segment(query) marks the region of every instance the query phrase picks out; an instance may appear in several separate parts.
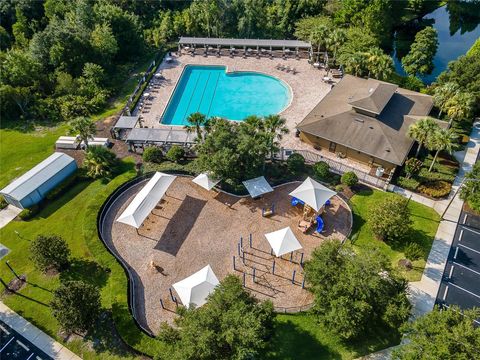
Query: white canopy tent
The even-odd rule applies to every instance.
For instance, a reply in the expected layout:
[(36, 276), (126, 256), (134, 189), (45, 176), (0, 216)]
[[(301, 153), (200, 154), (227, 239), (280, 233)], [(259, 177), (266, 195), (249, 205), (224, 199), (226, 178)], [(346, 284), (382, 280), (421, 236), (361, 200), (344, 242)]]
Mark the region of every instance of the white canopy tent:
[(179, 296), (181, 301), (185, 306), (189, 306), (192, 304), (197, 307), (204, 305), (207, 297), (219, 283), (218, 279), (209, 264), (199, 271), (184, 279), (172, 285)]
[(116, 221), (132, 226), (138, 229), (142, 224), (145, 219), (155, 207), (164, 195), (169, 187), (176, 177), (176, 176), (171, 175), (159, 172), (156, 172), (154, 175), (135, 197), (132, 201), (119, 217)]
[(252, 198), (256, 198), (264, 194), (275, 191), (273, 189), (263, 176), (244, 181), (243, 182), (244, 185)]
[(331, 190), (319, 183), (309, 177), (298, 187), (289, 194), (290, 195), (299, 199), (312, 208), (316, 211), (319, 211), (326, 202), (328, 200), (333, 196), (336, 195), (336, 192)]
[(285, 254), (301, 249), (302, 247), (301, 245), (293, 233), (290, 227), (286, 227), (277, 231), (265, 234), (265, 236), (271, 247), (276, 256), (279, 257)]
[(191, 181), (210, 191), (213, 187), (219, 183), (221, 181), (218, 179), (213, 178), (207, 173), (201, 173)]

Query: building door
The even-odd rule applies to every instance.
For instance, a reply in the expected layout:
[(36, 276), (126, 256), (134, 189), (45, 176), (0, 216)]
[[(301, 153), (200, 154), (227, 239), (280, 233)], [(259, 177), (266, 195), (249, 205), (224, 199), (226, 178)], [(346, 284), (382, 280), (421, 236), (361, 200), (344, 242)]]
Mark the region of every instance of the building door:
[(330, 152), (334, 153), (336, 149), (336, 146), (337, 144), (333, 142), (330, 142), (329, 149)]

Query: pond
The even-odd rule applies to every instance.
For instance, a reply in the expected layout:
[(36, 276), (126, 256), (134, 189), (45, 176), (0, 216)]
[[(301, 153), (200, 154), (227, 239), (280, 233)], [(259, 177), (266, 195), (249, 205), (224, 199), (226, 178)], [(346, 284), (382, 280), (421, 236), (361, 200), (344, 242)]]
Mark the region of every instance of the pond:
[(398, 30), (395, 39), (393, 56), (396, 70), (400, 75), (405, 75), (400, 59), (407, 53), (417, 31), (421, 30), (425, 26), (432, 26), (437, 30), (439, 44), (437, 52), (434, 58), (434, 69), (432, 74), (422, 77), (423, 81), (428, 84), (433, 83), (440, 73), (446, 69), (449, 62), (466, 53), (480, 35), (480, 2), (470, 1), (455, 1), (438, 8), (434, 11)]

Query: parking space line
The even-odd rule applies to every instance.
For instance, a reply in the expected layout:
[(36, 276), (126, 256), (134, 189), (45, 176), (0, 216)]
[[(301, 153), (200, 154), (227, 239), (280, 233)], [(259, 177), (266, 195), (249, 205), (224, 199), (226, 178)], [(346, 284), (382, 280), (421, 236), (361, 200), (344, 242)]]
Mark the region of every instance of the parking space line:
[(454, 255), (454, 259), (456, 259), (458, 254), (459, 248), (460, 247), (456, 247), (455, 254)]
[(463, 234), (463, 230), (467, 230), (476, 234), (480, 235), (480, 232), (479, 232), (468, 227), (463, 227), (461, 231), (462, 231)]
[(457, 288), (474, 296), (480, 299), (480, 295), (478, 295), (468, 290), (453, 283), (449, 282), (449, 285), (451, 285)]
[(463, 219), (463, 224), (465, 224), (466, 223), (468, 214), (465, 214), (464, 221)]
[(8, 335), (10, 335), (10, 332), (0, 324), (0, 329), (5, 333)]
[(32, 357), (33, 355), (34, 357), (35, 353), (33, 353), (25, 360), (30, 360)]
[(462, 228), (459, 235), (459, 237), (458, 241), (461, 241), (463, 237), (463, 233), (464, 231)]
[(446, 285), (443, 297), (443, 301), (447, 300), (446, 299), (446, 298), (448, 291), (448, 285)]
[(459, 263), (454, 262), (455, 265), (459, 266), (468, 270), (478, 275), (480, 275), (480, 272), (479, 272), (468, 267)]
[(24, 344), (20, 341), (18, 340), (15, 341), (23, 348), (27, 351), (31, 350)]
[(478, 254), (480, 254), (480, 251), (476, 250), (464, 245), (460, 244), (457, 245), (460, 246), (469, 250)]
[(14, 337), (12, 337), (0, 350), (0, 354), (14, 339)]
[(449, 277), (447, 278), (451, 279), (453, 274), (454, 266), (452, 265), (449, 273)]

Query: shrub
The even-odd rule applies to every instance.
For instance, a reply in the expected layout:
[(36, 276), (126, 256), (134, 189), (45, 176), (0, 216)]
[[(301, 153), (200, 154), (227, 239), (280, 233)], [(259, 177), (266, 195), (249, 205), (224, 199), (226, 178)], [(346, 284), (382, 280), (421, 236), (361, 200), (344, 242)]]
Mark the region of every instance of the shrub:
[(418, 191), (424, 194), (433, 198), (439, 198), (448, 196), (451, 190), (452, 186), (452, 184), (448, 182), (444, 181), (432, 181), (434, 182), (429, 182), (421, 185), (418, 187)]
[(43, 235), (39, 235), (30, 245), (30, 251), (31, 253), (30, 258), (33, 262), (36, 268), (44, 272), (52, 268), (59, 271), (67, 267), (69, 263), (70, 250), (66, 241), (62, 237), (54, 235), (47, 236)]
[(419, 259), (423, 257), (423, 250), (421, 246), (419, 244), (411, 242), (405, 248), (404, 253), (406, 258), (413, 261)]
[(313, 167), (314, 174), (321, 180), (326, 180), (328, 179), (330, 175), (330, 170), (329, 172), (330, 167), (327, 162), (321, 161), (319, 162), (317, 162)]
[(356, 185), (358, 182), (358, 178), (356, 174), (352, 171), (351, 171), (344, 173), (341, 178), (341, 183), (350, 187)]
[(163, 153), (161, 149), (157, 147), (153, 146), (149, 147), (147, 147), (144, 151), (142, 157), (143, 161), (148, 162), (157, 163), (157, 164), (162, 162), (163, 158)]
[(4, 197), (0, 195), (0, 210), (5, 208), (9, 205), (8, 204)]
[(340, 184), (336, 186), (335, 189), (336, 192), (343, 192), (345, 188), (345, 185), (341, 184)]
[(397, 184), (401, 187), (402, 187), (408, 190), (415, 191), (416, 191), (418, 187), (420, 184), (416, 179), (412, 178), (399, 177), (397, 180)]
[(386, 241), (390, 240), (401, 239), (409, 232), (411, 224), (410, 212), (407, 206), (407, 200), (399, 196), (391, 197), (385, 199), (371, 209), (370, 215), (368, 219), (368, 223), (374, 234), (379, 238)]
[(108, 149), (101, 146), (89, 146), (87, 149), (85, 154), (84, 165), (87, 170), (88, 176), (92, 178), (107, 178), (111, 177), (115, 166), (117, 162), (116, 155)]
[(461, 199), (467, 201), (468, 205), (474, 210), (480, 213), (480, 162), (477, 162), (473, 167), (471, 172), (467, 173), (465, 177), (464, 185), (461, 189), (460, 195)]
[(97, 287), (80, 281), (67, 281), (59, 286), (53, 293), (53, 299), (50, 305), (53, 315), (64, 330), (71, 332), (84, 332), (91, 328), (94, 324), (100, 312), (100, 293)]
[(419, 160), (415, 158), (409, 158), (405, 163), (405, 170), (406, 178), (408, 179), (412, 176), (417, 174), (421, 169), (423, 163)]
[(46, 194), (45, 198), (48, 200), (52, 200), (56, 198), (65, 192), (79, 180), (78, 174), (74, 173)]
[(422, 168), (419, 173), (418, 176), (422, 183), (425, 182), (437, 181), (439, 180), (448, 182), (453, 183), (455, 176), (454, 174), (442, 172), (429, 172), (427, 168)]
[(291, 174), (298, 174), (305, 170), (305, 160), (304, 158), (301, 154), (295, 153), (291, 155), (290, 155), (287, 160), (287, 168)]
[(185, 149), (184, 151), (183, 147), (177, 145), (173, 145), (168, 151), (166, 155), (166, 158), (171, 161), (177, 163), (184, 158), (185, 154)]
[(32, 205), (30, 208), (26, 208), (21, 211), (18, 216), (19, 216), (20, 219), (24, 220), (28, 220), (32, 218), (39, 213), (40, 209), (40, 205), (38, 204), (34, 204), (36, 205)]

